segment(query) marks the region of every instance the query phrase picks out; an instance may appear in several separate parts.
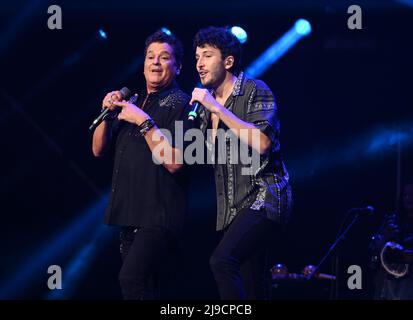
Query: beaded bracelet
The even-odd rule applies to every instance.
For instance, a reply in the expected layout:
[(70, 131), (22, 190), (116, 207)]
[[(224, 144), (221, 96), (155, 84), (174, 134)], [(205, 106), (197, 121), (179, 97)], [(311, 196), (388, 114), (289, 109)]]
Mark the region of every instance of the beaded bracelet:
[(145, 136), (146, 133), (150, 130), (156, 125), (153, 119), (146, 119), (139, 127), (139, 131), (141, 136)]

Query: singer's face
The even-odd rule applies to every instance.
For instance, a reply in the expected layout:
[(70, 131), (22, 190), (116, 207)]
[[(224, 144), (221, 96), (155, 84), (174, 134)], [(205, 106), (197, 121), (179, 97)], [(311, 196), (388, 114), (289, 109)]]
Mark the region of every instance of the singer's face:
[(157, 91), (171, 84), (176, 76), (179, 69), (177, 65), (174, 57), (174, 53), (172, 48), (169, 44), (165, 43), (160, 43), (154, 42), (148, 46), (145, 58), (144, 69), (144, 73), (147, 85), (148, 91), (150, 92)]
[(226, 74), (227, 70), (226, 70), (224, 61), (222, 57), (221, 51), (219, 49), (209, 45), (204, 45), (204, 46), (196, 48), (196, 60), (197, 62), (196, 67), (200, 77), (200, 80), (203, 86), (209, 88), (217, 88), (222, 84), (225, 79)]

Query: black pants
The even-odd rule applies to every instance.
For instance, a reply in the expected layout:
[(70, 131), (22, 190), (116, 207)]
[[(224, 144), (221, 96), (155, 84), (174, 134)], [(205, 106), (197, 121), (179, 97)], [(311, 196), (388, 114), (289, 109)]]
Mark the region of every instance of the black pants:
[(120, 238), (120, 252), (123, 263), (119, 275), (119, 279), (122, 292), (124, 299), (137, 299), (141, 300), (148, 299), (160, 299), (159, 278), (159, 274), (163, 266), (162, 264), (166, 261), (173, 246), (174, 240), (170, 233), (161, 228), (152, 228), (148, 227), (138, 228), (132, 228), (126, 227), (121, 229)]
[(274, 233), (277, 231), (277, 224), (267, 218), (264, 211), (256, 211), (248, 208), (239, 212), (225, 232), (222, 239), (213, 253), (210, 259), (210, 265), (218, 287), (221, 299), (255, 299), (264, 300), (270, 298), (270, 264), (268, 260), (268, 244), (272, 241)]

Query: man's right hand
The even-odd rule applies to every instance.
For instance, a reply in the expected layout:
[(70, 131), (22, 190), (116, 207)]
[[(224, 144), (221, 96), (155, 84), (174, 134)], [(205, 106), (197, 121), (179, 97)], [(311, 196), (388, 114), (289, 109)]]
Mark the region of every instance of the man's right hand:
[(117, 106), (113, 104), (113, 101), (121, 101), (122, 99), (122, 97), (120, 91), (114, 91), (107, 93), (102, 102), (102, 107), (104, 108), (108, 108), (111, 110), (113, 110), (117, 108)]

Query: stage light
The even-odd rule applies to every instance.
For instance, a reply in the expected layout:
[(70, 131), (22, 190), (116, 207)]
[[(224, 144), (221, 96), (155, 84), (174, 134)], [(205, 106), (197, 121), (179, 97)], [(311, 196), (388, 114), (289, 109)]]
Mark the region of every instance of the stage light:
[(231, 29), (231, 33), (237, 37), (238, 39), (242, 44), (246, 42), (247, 40), (247, 35), (246, 31), (242, 28), (238, 26), (233, 26)]
[(303, 36), (304, 36), (308, 35), (311, 31), (311, 25), (307, 20), (303, 19), (298, 19), (300, 20), (297, 20), (294, 26), (297, 33)]
[(167, 35), (170, 36), (172, 35), (172, 33), (168, 28), (164, 27), (160, 29), (162, 30), (161, 31)]
[(105, 31), (101, 29), (98, 30), (98, 31), (100, 38), (105, 40), (107, 39), (107, 35)]
[(277, 40), (267, 49), (246, 69), (246, 75), (252, 78), (258, 77), (264, 73), (267, 70), (300, 40), (311, 32), (311, 25), (307, 20), (301, 19), (296, 21), (294, 25), (283, 35)]

